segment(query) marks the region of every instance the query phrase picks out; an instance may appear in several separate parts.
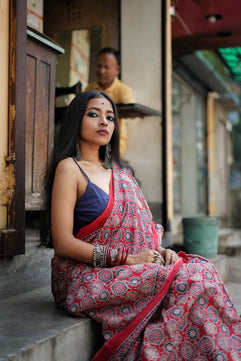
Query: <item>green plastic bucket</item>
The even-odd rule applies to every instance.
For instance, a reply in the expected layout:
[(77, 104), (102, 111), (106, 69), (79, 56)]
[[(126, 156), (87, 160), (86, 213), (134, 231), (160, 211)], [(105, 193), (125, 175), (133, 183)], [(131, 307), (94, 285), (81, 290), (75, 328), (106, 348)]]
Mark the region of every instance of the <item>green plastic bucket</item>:
[(218, 252), (218, 219), (214, 217), (187, 217), (182, 220), (183, 224), (184, 246), (186, 248), (188, 253), (200, 255), (207, 258), (215, 257)]

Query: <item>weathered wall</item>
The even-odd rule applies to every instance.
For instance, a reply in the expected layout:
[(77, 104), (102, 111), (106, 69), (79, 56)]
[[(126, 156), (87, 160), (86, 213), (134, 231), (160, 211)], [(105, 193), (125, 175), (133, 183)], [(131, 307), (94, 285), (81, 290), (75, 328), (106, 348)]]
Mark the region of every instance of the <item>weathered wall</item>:
[[(156, 109), (161, 110), (161, 35), (161, 2), (158, 0), (153, 0), (147, 3), (147, 0), (121, 0), (121, 48), (122, 80), (133, 88), (136, 102)], [(125, 156), (134, 168), (138, 177), (141, 181), (143, 190), (148, 202), (160, 205), (161, 201), (161, 117), (147, 117), (143, 119), (133, 119), (127, 121), (127, 131), (128, 139), (127, 150)]]
[(9, 24), (9, 6), (8, 1), (0, 0), (0, 7), (1, 8), (0, 15), (0, 50), (0, 77), (1, 81), (0, 94), (0, 110), (1, 108), (0, 117), (0, 228), (4, 228), (7, 223), (7, 212), (5, 204), (5, 197), (7, 186), (6, 164), (4, 158), (7, 154), (8, 125), (8, 53), (9, 31), (8, 32)]

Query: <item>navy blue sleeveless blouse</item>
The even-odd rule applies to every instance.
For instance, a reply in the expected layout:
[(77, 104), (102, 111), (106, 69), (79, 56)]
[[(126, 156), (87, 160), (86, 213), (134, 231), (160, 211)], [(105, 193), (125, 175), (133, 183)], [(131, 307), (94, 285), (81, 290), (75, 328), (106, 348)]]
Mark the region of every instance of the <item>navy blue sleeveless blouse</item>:
[(99, 187), (90, 181), (89, 177), (87, 175), (79, 165), (74, 158), (75, 162), (88, 181), (86, 189), (83, 195), (79, 197), (75, 204), (74, 213), (74, 225), (73, 234), (75, 235), (79, 232), (80, 228), (84, 227), (92, 222), (102, 214), (106, 207), (109, 199), (109, 195)]

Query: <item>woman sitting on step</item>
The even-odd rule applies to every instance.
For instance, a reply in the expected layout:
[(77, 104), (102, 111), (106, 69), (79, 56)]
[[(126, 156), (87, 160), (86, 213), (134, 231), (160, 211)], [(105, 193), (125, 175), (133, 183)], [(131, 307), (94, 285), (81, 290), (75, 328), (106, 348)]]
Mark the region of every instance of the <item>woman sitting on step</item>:
[(101, 325), (104, 343), (92, 360), (203, 360), (241, 360), (241, 322), (219, 274), (214, 265), (204, 258), (183, 253), (176, 254), (173, 250), (162, 248), (161, 243), (163, 230), (161, 226), (153, 223), (152, 215), (140, 188), (131, 172), (120, 159), (119, 150), (118, 120), (116, 108), (112, 100), (108, 95), (95, 91), (86, 91), (75, 97), (68, 107), (58, 140), (54, 150), (52, 163), (47, 171), (46, 182), (47, 209), (51, 209), (51, 231), (55, 255), (52, 261), (52, 290), (56, 304), (72, 315), (79, 316), (87, 315)]

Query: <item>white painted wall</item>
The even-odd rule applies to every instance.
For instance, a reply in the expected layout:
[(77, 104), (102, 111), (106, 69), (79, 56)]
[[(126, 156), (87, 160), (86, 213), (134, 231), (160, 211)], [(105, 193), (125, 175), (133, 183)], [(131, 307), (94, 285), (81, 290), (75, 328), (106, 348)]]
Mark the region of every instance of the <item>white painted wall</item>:
[[(122, 80), (130, 86), (133, 90), (137, 103), (157, 109), (161, 111), (161, 0), (155, 0), (147, 1), (145, 0), (121, 0), (121, 70)], [(127, 121), (127, 133), (128, 139), (125, 157), (129, 161), (136, 171), (137, 177), (141, 180), (144, 193), (148, 201), (153, 202), (161, 202), (161, 117), (147, 117), (143, 119), (133, 119)]]

